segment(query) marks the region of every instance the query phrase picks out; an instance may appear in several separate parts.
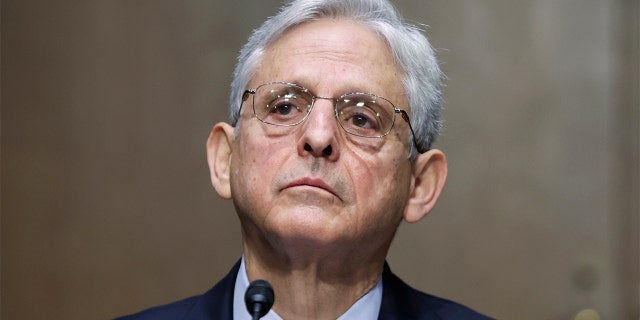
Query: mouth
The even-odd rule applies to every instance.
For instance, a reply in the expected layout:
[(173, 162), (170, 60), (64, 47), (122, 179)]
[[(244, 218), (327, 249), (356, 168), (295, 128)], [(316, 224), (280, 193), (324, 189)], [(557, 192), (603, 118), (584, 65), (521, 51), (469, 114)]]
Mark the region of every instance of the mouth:
[(286, 185), (282, 190), (293, 188), (302, 187), (306, 187), (320, 189), (325, 191), (336, 197), (341, 200), (342, 200), (337, 194), (332, 187), (320, 179), (308, 178), (301, 178), (303, 179), (298, 179), (291, 182)]

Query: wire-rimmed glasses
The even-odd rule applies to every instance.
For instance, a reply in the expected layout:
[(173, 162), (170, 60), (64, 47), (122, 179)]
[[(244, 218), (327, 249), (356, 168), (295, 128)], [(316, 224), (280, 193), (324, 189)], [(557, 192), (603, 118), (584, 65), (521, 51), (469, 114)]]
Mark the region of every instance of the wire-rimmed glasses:
[(333, 100), (336, 119), (344, 131), (352, 135), (368, 138), (382, 138), (389, 134), (395, 123), (395, 115), (399, 113), (408, 124), (412, 134), (414, 143), (420, 153), (424, 152), (418, 146), (407, 112), (396, 107), (388, 99), (369, 93), (357, 92), (347, 93), (337, 98), (317, 96), (313, 95), (308, 89), (292, 83), (282, 82), (271, 82), (260, 85), (254, 89), (247, 90), (243, 93), (242, 102), (246, 102), (250, 95), (253, 95), (253, 109), (255, 117), (263, 123), (278, 126), (295, 126), (305, 121), (308, 117), (313, 108), (315, 101), (319, 99)]

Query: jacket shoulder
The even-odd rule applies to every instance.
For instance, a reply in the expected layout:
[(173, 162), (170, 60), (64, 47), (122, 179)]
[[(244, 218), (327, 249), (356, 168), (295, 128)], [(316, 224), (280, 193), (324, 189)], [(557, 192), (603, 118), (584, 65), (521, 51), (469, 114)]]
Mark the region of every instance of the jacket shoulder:
[(185, 299), (164, 305), (153, 307), (137, 313), (117, 318), (114, 320), (167, 320), (184, 319), (186, 315), (190, 312), (194, 305), (197, 305), (202, 298), (202, 295), (195, 296)]
[(491, 318), (481, 314), (461, 304), (425, 293), (417, 290), (411, 287), (391, 272), (389, 267), (386, 264), (383, 274), (383, 296), (379, 319), (389, 320), (394, 319), (448, 320), (489, 320)]

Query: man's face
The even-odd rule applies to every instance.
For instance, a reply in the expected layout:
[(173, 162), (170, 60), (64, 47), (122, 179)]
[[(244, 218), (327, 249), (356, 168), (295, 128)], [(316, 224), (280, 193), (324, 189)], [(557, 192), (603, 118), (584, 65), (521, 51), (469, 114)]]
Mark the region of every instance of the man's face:
[[(231, 160), (231, 193), (242, 223), (245, 240), (267, 241), (272, 245), (284, 248), (299, 245), (318, 247), (359, 248), (370, 247), (373, 251), (386, 249), (401, 219), (411, 188), (411, 166), (408, 160), (408, 128), (405, 122), (398, 118), (392, 131), (384, 138), (356, 138), (343, 131), (335, 118), (333, 100), (316, 99), (313, 110), (305, 122), (293, 127), (279, 127), (263, 123), (253, 117), (251, 97), (244, 103), (237, 137), (234, 142)], [(407, 110), (408, 104), (401, 81), (402, 73), (394, 61), (388, 47), (371, 31), (356, 23), (338, 20), (320, 20), (298, 26), (288, 31), (265, 52), (260, 65), (248, 87), (254, 88), (264, 83), (278, 81), (294, 83), (306, 87), (316, 96), (337, 97), (350, 92), (366, 92), (387, 98), (400, 108)]]

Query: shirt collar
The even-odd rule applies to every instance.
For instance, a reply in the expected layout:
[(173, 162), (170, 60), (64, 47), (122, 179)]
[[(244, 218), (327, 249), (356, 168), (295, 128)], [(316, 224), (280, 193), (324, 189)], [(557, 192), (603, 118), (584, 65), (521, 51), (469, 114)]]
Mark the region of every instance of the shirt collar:
[[(380, 278), (374, 287), (366, 294), (358, 300), (343, 314), (336, 320), (357, 319), (377, 319), (382, 300), (382, 279)], [(249, 282), (246, 270), (243, 256), (241, 260), (240, 268), (235, 282), (233, 306), (233, 320), (252, 320), (248, 312), (244, 300), (244, 294), (249, 285)], [(272, 310), (260, 319), (267, 320), (281, 320), (283, 319)]]

